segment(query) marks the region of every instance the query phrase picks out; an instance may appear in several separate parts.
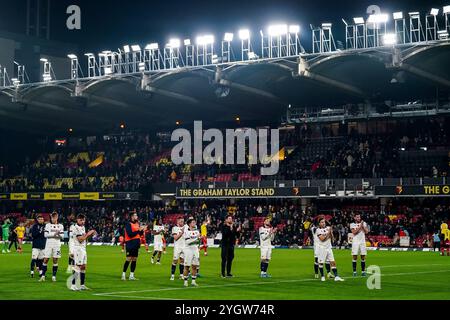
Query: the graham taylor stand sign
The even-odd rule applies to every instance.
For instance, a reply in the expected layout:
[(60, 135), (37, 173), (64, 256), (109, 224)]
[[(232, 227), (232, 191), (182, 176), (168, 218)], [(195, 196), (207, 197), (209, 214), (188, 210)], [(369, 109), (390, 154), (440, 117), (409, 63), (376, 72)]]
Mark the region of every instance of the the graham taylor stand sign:
[(257, 187), (255, 188), (243, 187), (241, 188), (177, 188), (176, 197), (181, 199), (186, 198), (289, 198), (312, 197), (317, 197), (319, 194), (319, 187)]

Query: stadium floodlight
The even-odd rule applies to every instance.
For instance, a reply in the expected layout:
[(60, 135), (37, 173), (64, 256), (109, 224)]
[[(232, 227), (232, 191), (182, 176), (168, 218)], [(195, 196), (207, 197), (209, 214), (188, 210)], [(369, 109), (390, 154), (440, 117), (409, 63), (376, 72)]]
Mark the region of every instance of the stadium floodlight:
[(189, 39), (185, 39), (184, 42), (185, 47), (186, 46), (190, 46), (191, 44), (191, 40)]
[(124, 45), (123, 48), (125, 53), (130, 53), (131, 49), (130, 51), (130, 46), (128, 45)]
[(206, 45), (213, 44), (214, 42), (214, 36), (212, 35), (205, 35), (203, 36), (198, 36), (196, 39), (197, 45)]
[(204, 36), (197, 36), (196, 41), (197, 45), (204, 45), (205, 43), (205, 41)]
[(169, 40), (168, 46), (171, 48), (179, 48), (181, 44), (180, 41), (181, 40), (177, 38), (173, 38)]
[(322, 28), (331, 28), (332, 27), (332, 23), (322, 23)]
[(140, 72), (144, 72), (145, 70), (145, 64), (144, 62), (140, 62), (138, 65), (139, 69)]
[(364, 24), (364, 22), (365, 22), (363, 17), (354, 17), (353, 20), (355, 24)]
[(403, 12), (399, 11), (401, 12), (394, 12), (393, 15), (394, 20), (399, 20), (403, 19)]
[(44, 58), (40, 58), (40, 61), (43, 62), (48, 62), (48, 59)]
[(250, 37), (250, 31), (247, 29), (242, 29), (240, 30), (239, 30), (238, 34), (240, 39), (243, 40), (248, 40)]
[(386, 14), (371, 14), (368, 19), (368, 22), (371, 23), (385, 23), (389, 20), (389, 16)]
[(228, 42), (232, 42), (234, 37), (234, 34), (232, 33), (228, 33), (228, 32), (224, 34), (224, 41)]
[(92, 53), (85, 53), (85, 56), (89, 57), (93, 57), (95, 55)]
[(289, 28), (289, 33), (299, 33), (300, 31), (300, 26), (298, 25), (290, 25)]
[(214, 36), (212, 35), (205, 35), (204, 37), (204, 41), (206, 45), (213, 44), (215, 40), (214, 41)]
[(285, 24), (282, 24), (278, 25), (273, 25), (268, 27), (268, 33), (269, 35), (274, 37), (283, 35), (288, 33), (288, 26)]
[(410, 16), (415, 18), (420, 16), (420, 13), (418, 12), (409, 12), (409, 14)]
[(450, 5), (446, 5), (448, 6), (444, 6), (443, 9), (443, 13), (446, 14), (450, 13)]
[(68, 54), (67, 56), (68, 58), (74, 60), (72, 59), (77, 59), (77, 56), (74, 54)]
[(397, 44), (397, 35), (394, 33), (388, 33), (383, 36), (383, 41), (384, 45), (393, 45)]
[(147, 44), (145, 48), (147, 50), (157, 50), (158, 48), (158, 43), (149, 43), (151, 44)]
[(131, 48), (132, 51), (135, 52), (141, 51), (141, 47), (138, 45), (132, 45)]
[(430, 11), (430, 15), (437, 16), (439, 13), (439, 9), (435, 8), (432, 8)]

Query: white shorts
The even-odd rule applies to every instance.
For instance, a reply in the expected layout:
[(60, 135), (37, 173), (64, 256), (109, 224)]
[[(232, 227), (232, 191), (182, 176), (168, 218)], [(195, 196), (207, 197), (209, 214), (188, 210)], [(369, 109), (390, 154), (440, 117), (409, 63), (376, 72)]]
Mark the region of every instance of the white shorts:
[(270, 260), (271, 258), (272, 248), (270, 247), (262, 247), (260, 248), (261, 252), (261, 260)]
[(189, 267), (192, 265), (199, 266), (200, 264), (200, 260), (199, 256), (200, 256), (198, 248), (190, 248), (184, 250), (185, 259), (184, 260), (184, 265)]
[(366, 243), (364, 242), (357, 242), (353, 241), (352, 244), (352, 255), (365, 255), (367, 254)]
[(161, 242), (155, 242), (154, 245), (154, 251), (163, 251), (163, 243)]
[(44, 250), (44, 258), (48, 259), (51, 258), (61, 258), (61, 245), (46, 245), (45, 249)]
[(324, 262), (331, 261), (329, 262), (335, 261), (334, 258), (333, 252), (331, 248), (327, 249), (327, 248), (318, 247), (318, 254), (317, 259), (318, 257), (318, 263), (321, 264), (326, 263)]
[(86, 265), (87, 263), (87, 255), (86, 248), (82, 247), (74, 247), (74, 248), (73, 252), (74, 256), (75, 265), (79, 266), (82, 265)]
[(71, 239), (68, 243), (69, 255), (72, 256), (73, 256), (74, 252), (73, 253), (74, 248), (74, 244), (72, 240)]
[(183, 248), (175, 246), (174, 247), (173, 256), (173, 260), (178, 260), (180, 258), (184, 259), (184, 255)]
[(44, 249), (32, 248), (32, 259), (38, 259), (40, 260), (44, 258)]

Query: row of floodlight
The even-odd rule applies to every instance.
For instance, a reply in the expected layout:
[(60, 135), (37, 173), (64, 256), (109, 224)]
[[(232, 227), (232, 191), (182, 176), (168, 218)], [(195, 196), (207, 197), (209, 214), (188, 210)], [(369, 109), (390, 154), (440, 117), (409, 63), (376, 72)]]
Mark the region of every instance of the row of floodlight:
[[(389, 19), (389, 15), (384, 13), (380, 13), (378, 14), (373, 14), (368, 17), (367, 22), (368, 23), (386, 23)], [(399, 11), (400, 12), (394, 12), (392, 15), (394, 20), (399, 20), (404, 19), (405, 16), (403, 12)], [(362, 17), (356, 17), (352, 19), (355, 24), (363, 24), (367, 21)], [(428, 14), (432, 16), (436, 16), (440, 13), (440, 9), (436, 8), (432, 8)], [(415, 12), (410, 12), (407, 14), (411, 17), (415, 18), (419, 16), (420, 16), (420, 12), (414, 11)], [(449, 14), (450, 12), (450, 5), (448, 5), (443, 7), (443, 14)]]
[[(279, 25), (273, 25), (268, 27), (268, 35), (273, 37), (286, 35), (289, 34), (298, 34), (300, 31), (300, 25), (291, 25), (281, 24)], [(214, 35), (207, 34), (209, 35), (201, 35), (196, 38), (196, 44), (199, 46), (211, 45), (215, 43), (215, 39)], [(171, 38), (165, 47), (175, 49), (180, 48), (181, 44), (181, 40), (177, 38)], [(122, 49), (124, 53), (137, 52), (141, 51), (140, 45), (124, 45)], [(247, 29), (242, 29), (238, 31), (238, 36), (240, 40), (244, 41), (250, 39), (250, 31)], [(223, 42), (232, 42), (234, 38), (234, 33), (228, 32), (224, 33)], [(150, 43), (145, 46), (144, 50), (155, 50), (159, 49), (159, 43)], [(192, 41), (188, 38), (189, 39), (184, 39), (183, 43), (186, 47), (192, 45)], [(67, 56), (71, 59), (75, 59), (76, 55), (71, 54)], [(87, 56), (94, 55), (89, 53), (88, 53)], [(264, 35), (261, 30), (261, 35)]]

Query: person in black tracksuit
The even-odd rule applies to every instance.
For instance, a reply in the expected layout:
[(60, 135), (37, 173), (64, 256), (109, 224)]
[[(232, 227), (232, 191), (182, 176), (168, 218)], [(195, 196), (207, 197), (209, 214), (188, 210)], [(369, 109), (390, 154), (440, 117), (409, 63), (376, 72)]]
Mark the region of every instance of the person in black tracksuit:
[[(236, 242), (236, 238), (237, 238), (241, 228), (234, 225), (233, 218), (230, 214), (225, 219), (225, 220), (222, 226), (221, 256), (222, 261), (221, 264), (221, 271), (222, 277), (232, 277), (233, 275), (231, 274), (232, 262), (234, 258), (234, 247)], [(224, 273), (226, 269), (226, 274)]]
[(45, 226), (44, 219), (42, 215), (37, 216), (37, 223), (34, 224), (31, 229), (32, 243), (32, 255), (31, 268), (30, 272), (32, 278), (34, 276), (35, 265), (41, 274), (43, 260), (44, 256), (44, 251), (46, 243), (46, 239), (44, 234)]

